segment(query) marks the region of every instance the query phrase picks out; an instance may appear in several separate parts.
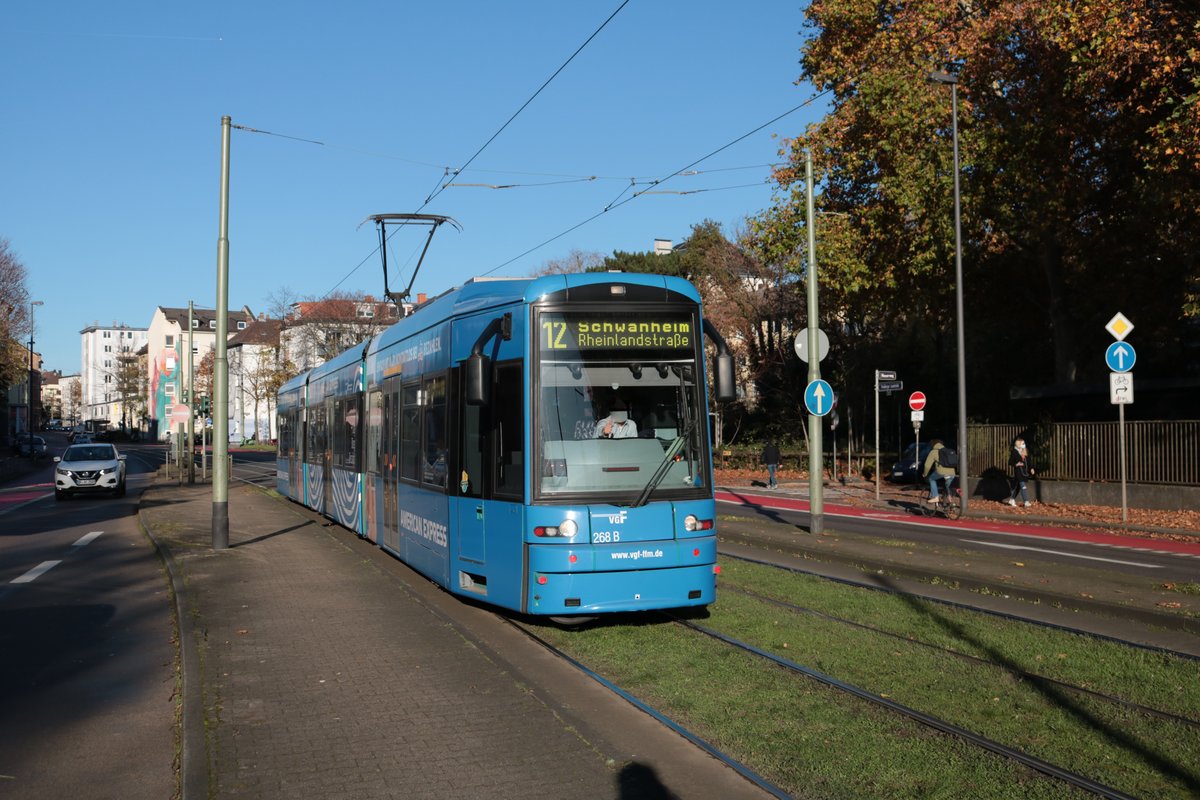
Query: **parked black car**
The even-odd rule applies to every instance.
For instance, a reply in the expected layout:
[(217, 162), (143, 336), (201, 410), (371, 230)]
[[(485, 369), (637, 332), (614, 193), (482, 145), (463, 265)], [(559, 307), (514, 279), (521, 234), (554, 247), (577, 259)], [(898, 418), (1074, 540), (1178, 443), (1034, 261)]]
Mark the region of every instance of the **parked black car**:
[(921, 441), (919, 459), (916, 456), (916, 443), (910, 443), (905, 449), (900, 460), (894, 463), (887, 477), (889, 481), (899, 483), (916, 483), (920, 476), (920, 469), (931, 448), (929, 442)]

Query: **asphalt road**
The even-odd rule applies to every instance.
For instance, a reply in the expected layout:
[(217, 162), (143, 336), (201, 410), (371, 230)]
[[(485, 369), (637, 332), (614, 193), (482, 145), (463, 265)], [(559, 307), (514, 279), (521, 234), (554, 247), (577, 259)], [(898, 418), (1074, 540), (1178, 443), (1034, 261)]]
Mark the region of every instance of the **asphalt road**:
[(128, 462), (129, 490), (126, 497), (92, 496), (57, 503), (53, 497), (52, 462), (7, 488), (0, 503), (0, 794), (7, 798), (168, 798), (174, 793), (175, 715), (175, 650), (170, 600), (161, 561), (139, 528), (134, 514), (150, 463), (130, 450)]

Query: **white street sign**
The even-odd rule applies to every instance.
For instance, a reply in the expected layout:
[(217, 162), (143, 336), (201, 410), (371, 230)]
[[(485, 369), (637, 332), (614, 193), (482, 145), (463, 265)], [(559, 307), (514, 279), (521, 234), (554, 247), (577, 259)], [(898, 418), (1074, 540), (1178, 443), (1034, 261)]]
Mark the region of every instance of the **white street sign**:
[[(808, 336), (807, 329), (801, 329), (794, 338), (794, 349), (797, 357), (806, 363), (808, 362)], [(828, 337), (823, 330), (817, 329), (819, 361), (823, 361), (828, 354), (830, 346)]]
[(1110, 403), (1116, 405), (1125, 405), (1134, 403), (1133, 373), (1123, 372), (1110, 372)]
[(1126, 337), (1134, 328), (1133, 323), (1120, 312), (1116, 312), (1118, 313), (1105, 325), (1105, 329), (1118, 341), (1123, 341)]
[(916, 422), (923, 421), (924, 417), (924, 410), (912, 410), (911, 413), (911, 421)]

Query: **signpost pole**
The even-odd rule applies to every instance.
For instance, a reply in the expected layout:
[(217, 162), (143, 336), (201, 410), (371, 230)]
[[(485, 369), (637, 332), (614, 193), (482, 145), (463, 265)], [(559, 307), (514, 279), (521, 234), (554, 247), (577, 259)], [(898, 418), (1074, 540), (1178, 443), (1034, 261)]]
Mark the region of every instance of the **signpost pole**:
[[(819, 326), (817, 272), (815, 242), (815, 210), (811, 151), (806, 151), (806, 177), (808, 256), (806, 276), (807, 304), (808, 384), (820, 379), (818, 327)], [(824, 526), (823, 503), (823, 449), (821, 417), (810, 413), (808, 420), (810, 515), (810, 532), (815, 535), (823, 534)]]
[(194, 326), (194, 302), (189, 299), (188, 310), (187, 360), (187, 377), (188, 393), (187, 400), (191, 411), (188, 416), (186, 427), (187, 433), (186, 450), (188, 481), (189, 485), (195, 485), (194, 432), (194, 426), (195, 410), (197, 406), (195, 386), (193, 332)]
[(1105, 360), (1112, 373), (1110, 377), (1110, 402), (1118, 406), (1119, 416), (1119, 457), (1120, 461), (1122, 522), (1128, 522), (1126, 446), (1124, 405), (1133, 401), (1133, 377), (1130, 371), (1136, 361), (1136, 352), (1132, 345), (1125, 344), (1125, 339), (1134, 327), (1133, 323), (1119, 311), (1104, 327), (1117, 341), (1106, 350)]
[(1121, 518), (1122, 522), (1128, 522), (1127, 485), (1126, 454), (1125, 420), (1124, 409), (1124, 404), (1119, 404), (1119, 449), (1121, 484), (1121, 512), (1122, 510)]
[(875, 432), (875, 498), (878, 502), (881, 498), (880, 442), (880, 429), (879, 396), (880, 392), (879, 381), (879, 370), (875, 370), (874, 414)]

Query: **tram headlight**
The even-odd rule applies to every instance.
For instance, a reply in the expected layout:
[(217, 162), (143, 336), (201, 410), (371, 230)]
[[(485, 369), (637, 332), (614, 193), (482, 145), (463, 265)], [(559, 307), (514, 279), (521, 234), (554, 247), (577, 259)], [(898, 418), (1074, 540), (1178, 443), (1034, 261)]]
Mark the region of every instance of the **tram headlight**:
[(713, 520), (709, 519), (705, 520), (701, 520), (694, 515), (689, 514), (684, 520), (684, 526), (686, 531), (691, 532), (709, 530), (713, 529)]

